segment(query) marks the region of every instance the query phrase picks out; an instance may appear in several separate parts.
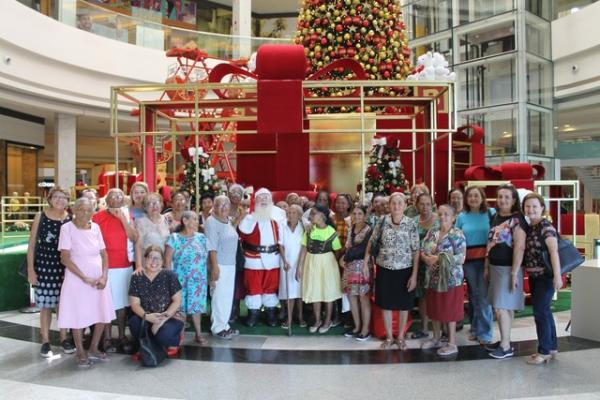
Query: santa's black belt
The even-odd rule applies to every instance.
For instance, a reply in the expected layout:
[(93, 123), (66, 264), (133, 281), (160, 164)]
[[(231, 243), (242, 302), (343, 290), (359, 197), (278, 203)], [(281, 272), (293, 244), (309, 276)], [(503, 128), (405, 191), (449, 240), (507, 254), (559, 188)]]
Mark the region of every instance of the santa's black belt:
[(262, 246), (258, 246), (247, 243), (244, 243), (243, 246), (244, 250), (257, 253), (265, 253), (269, 254), (274, 253), (278, 253), (279, 251), (279, 245)]

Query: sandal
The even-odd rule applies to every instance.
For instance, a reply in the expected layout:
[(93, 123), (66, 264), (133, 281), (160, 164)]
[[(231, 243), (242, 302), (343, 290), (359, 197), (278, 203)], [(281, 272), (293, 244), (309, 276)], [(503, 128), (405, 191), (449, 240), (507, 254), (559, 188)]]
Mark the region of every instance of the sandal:
[(527, 364), (534, 365), (539, 365), (547, 363), (551, 362), (549, 361), (554, 357), (550, 354), (546, 355), (538, 354), (540, 353), (536, 353), (532, 355), (531, 355), (529, 359), (526, 360)]
[(110, 359), (106, 353), (105, 352), (101, 352), (95, 353), (88, 352), (88, 359), (92, 361), (105, 362), (109, 361)]
[(240, 330), (234, 329), (230, 327), (227, 331), (232, 337), (235, 336), (239, 336), (240, 332), (238, 331)]
[(394, 340), (390, 339), (386, 339), (381, 343), (380, 348), (384, 350), (390, 349), (394, 342)]
[(476, 341), (474, 342), (478, 341), (478, 337), (475, 334), (471, 333), (468, 338), (469, 341)]
[(410, 337), (412, 339), (421, 339), (429, 337), (429, 334), (423, 331), (416, 331), (418, 332), (413, 332)]
[(196, 334), (194, 339), (196, 343), (200, 344), (202, 346), (208, 345), (208, 340), (201, 336), (203, 335), (199, 334)]
[(399, 338), (394, 341), (394, 342), (398, 347), (400, 351), (403, 351), (407, 349), (407, 347), (406, 343), (404, 339), (399, 339)]
[(319, 321), (314, 324), (314, 325), (309, 328), (309, 333), (316, 333), (318, 331), (322, 324), (321, 321)]
[(299, 325), (301, 328), (305, 328), (307, 327), (307, 323), (305, 321), (301, 321), (300, 320)]
[(88, 368), (92, 366), (93, 364), (89, 357), (85, 357), (87, 358), (79, 358), (77, 359), (77, 363), (78, 367), (84, 368)]
[(230, 340), (232, 339), (232, 335), (230, 334), (228, 330), (222, 330), (222, 331), (216, 334), (215, 336), (220, 339), (226, 340)]
[(115, 353), (117, 352), (117, 348), (113, 341), (114, 340), (108, 339), (106, 340), (104, 340), (103, 345), (104, 351), (107, 353)]
[(458, 353), (458, 349), (456, 345), (450, 344), (447, 345), (447, 346), (440, 348), (436, 351), (439, 356), (449, 356)]

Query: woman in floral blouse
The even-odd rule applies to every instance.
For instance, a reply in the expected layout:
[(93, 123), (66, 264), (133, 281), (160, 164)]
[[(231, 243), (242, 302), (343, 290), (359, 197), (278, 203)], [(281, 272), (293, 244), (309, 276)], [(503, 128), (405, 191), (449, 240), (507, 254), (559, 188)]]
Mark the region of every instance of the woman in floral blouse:
[[(381, 347), (388, 350), (394, 343), (402, 350), (406, 349), (404, 330), (408, 316), (408, 312), (414, 307), (414, 292), (417, 281), (417, 270), (419, 263), (419, 241), (416, 221), (412, 218), (404, 215), (406, 204), (405, 196), (400, 193), (393, 193), (389, 199), (390, 214), (381, 219), (375, 228), (366, 250), (364, 262), (368, 263), (373, 255), (376, 263), (375, 294), (375, 302), (383, 311), (383, 316), (386, 333), (386, 338)], [(392, 323), (392, 314), (396, 311), (400, 311), (399, 334), (396, 340), (393, 336)], [(372, 252), (375, 247), (380, 247), (378, 252), (375, 256)]]
[[(427, 272), (425, 281), (427, 308), (428, 316), (432, 319), (434, 336), (431, 340), (424, 342), (422, 348), (438, 348), (438, 355), (445, 356), (457, 353), (458, 351), (455, 340), (456, 328), (456, 322), (463, 320), (463, 291), (462, 284), (464, 276), (462, 266), (465, 260), (466, 248), (466, 242), (463, 232), (459, 229), (454, 227), (455, 213), (454, 208), (446, 204), (438, 207), (439, 227), (428, 231), (421, 245), (421, 258), (427, 267)], [(441, 323), (448, 323), (448, 344), (443, 346), (441, 340)]]
[[(526, 361), (530, 364), (543, 364), (554, 358), (558, 352), (558, 346), (555, 323), (551, 309), (551, 301), (555, 292), (559, 290), (563, 284), (560, 272), (560, 261), (558, 253), (557, 231), (548, 220), (544, 218), (545, 208), (544, 198), (536, 193), (529, 193), (523, 200), (523, 209), (525, 214), (529, 219), (529, 227), (526, 231), (525, 249), (523, 261), (523, 267), (528, 273), (534, 316), (538, 338), (538, 351)], [(552, 274), (546, 273), (542, 256), (543, 249), (548, 248), (552, 269)]]

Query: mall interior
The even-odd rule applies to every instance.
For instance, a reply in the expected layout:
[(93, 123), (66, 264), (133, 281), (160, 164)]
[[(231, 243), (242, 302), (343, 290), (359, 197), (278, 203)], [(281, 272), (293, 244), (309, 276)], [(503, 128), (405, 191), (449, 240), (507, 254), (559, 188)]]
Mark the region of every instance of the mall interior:
[[(600, 3), (594, 0), (0, 0), (0, 398), (199, 398), (213, 399), (503, 398), (600, 399)], [(460, 181), (479, 181), (483, 187), (508, 182), (538, 191), (548, 198), (559, 233), (573, 241), (586, 260), (569, 278), (552, 303), (559, 344), (559, 357), (540, 367), (524, 361), (537, 349), (537, 334), (530, 305), (513, 322), (515, 358), (492, 360), (480, 345), (469, 340), (468, 324), (457, 333), (458, 356), (442, 358), (407, 339), (408, 350), (380, 350), (380, 340), (372, 339), (361, 343), (342, 336), (343, 330), (317, 337), (295, 331), (290, 338), (281, 327), (244, 331), (230, 342), (207, 336), (208, 345), (198, 345), (189, 330), (179, 352), (155, 369), (141, 367), (130, 355), (115, 353), (85, 371), (57, 349), (51, 358), (40, 358), (40, 314), (24, 312), (31, 301), (29, 283), (16, 272), (27, 251), (28, 232), (34, 213), (42, 209), (49, 190), (58, 184), (75, 196), (88, 186), (102, 196), (113, 186), (127, 191), (136, 180), (147, 180), (151, 190), (175, 191), (187, 172), (193, 172), (197, 191), (202, 167), (192, 162), (200, 146), (213, 167), (209, 172), (220, 182), (236, 182), (273, 191), (315, 191), (320, 188), (363, 195), (372, 139), (383, 132), (400, 135), (399, 151), (409, 187), (420, 181), (432, 187), (435, 202), (444, 203), (449, 189)], [(353, 105), (318, 100), (338, 90), (340, 99), (349, 89), (308, 77), (340, 57), (340, 48), (326, 48), (329, 39), (321, 29), (307, 38), (302, 24), (316, 23), (306, 10), (321, 6), (332, 11), (352, 9), (352, 17), (373, 2), (395, 14), (391, 18), (403, 20), (401, 42), (391, 42), (405, 57), (405, 68), (389, 62), (389, 71), (350, 42), (374, 35), (358, 28), (337, 43), (361, 71), (349, 74), (357, 81)], [(420, 72), (428, 52), (443, 56), (453, 78), (436, 85), (405, 79)], [(276, 48), (311, 42), (301, 57), (317, 58), (308, 73), (300, 66), (301, 80), (281, 72), (295, 61)], [(286, 136), (271, 124), (298, 125)], [(529, 166), (512, 178), (506, 166)], [(379, 104), (401, 104), (387, 116)], [(50, 338), (58, 343), (58, 327), (53, 319)], [(380, 81), (379, 94), (364, 80)], [(356, 22), (341, 20), (338, 33)], [(387, 94), (407, 98), (381, 102)], [(497, 326), (494, 328), (494, 342), (501, 337)]]

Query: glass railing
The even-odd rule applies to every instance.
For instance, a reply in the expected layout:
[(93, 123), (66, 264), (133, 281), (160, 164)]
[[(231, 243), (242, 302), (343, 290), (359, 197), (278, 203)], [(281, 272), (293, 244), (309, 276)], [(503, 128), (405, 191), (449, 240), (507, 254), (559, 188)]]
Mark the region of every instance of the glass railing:
[(583, 8), (591, 4), (596, 2), (598, 0), (557, 0), (555, 4), (555, 19), (564, 17), (574, 13), (579, 12)]
[(243, 57), (249, 57), (261, 44), (272, 43), (288, 44), (292, 43), (292, 39), (248, 37), (203, 32), (175, 27), (162, 24), (162, 13), (135, 7), (131, 7), (131, 16), (118, 12), (81, 0), (61, 0), (54, 11), (54, 18), (64, 23), (101, 36), (131, 44), (162, 50), (166, 50), (177, 47), (184, 47), (195, 46), (213, 57), (229, 59)]

